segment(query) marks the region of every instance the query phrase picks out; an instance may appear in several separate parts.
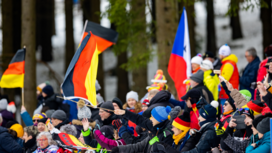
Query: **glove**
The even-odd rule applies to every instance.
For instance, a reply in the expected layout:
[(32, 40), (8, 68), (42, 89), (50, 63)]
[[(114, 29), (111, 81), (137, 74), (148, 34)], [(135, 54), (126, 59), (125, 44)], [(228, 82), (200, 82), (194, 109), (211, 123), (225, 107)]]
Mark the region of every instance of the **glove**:
[(102, 128), (102, 123), (99, 122), (99, 120), (95, 120), (96, 123), (93, 131), (94, 133), (96, 130), (100, 130), (101, 126)]
[(119, 129), (119, 134), (118, 132), (119, 137), (123, 137), (122, 136), (125, 132), (129, 132), (130, 134), (134, 134), (134, 128), (132, 127), (125, 126), (121, 126)]
[(221, 125), (217, 122), (214, 126), (217, 137), (218, 136), (224, 139), (227, 135), (227, 133), (224, 133), (226, 132), (222, 129), (222, 125)]
[(168, 119), (172, 122), (176, 117), (178, 117), (179, 112), (180, 114), (181, 108), (180, 106), (176, 106), (176, 107), (173, 108), (175, 109), (171, 109), (173, 110), (169, 113), (170, 119)]
[(122, 120), (120, 119), (116, 119), (112, 121), (112, 124), (115, 130), (116, 128), (118, 130), (122, 125)]
[(119, 153), (119, 148), (118, 147), (114, 147), (113, 149), (112, 147), (111, 153)]

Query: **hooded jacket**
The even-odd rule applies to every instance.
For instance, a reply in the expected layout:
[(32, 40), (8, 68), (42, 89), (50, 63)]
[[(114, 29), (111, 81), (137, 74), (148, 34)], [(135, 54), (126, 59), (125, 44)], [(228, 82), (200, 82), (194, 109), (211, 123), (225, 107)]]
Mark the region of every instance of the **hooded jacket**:
[(268, 132), (266, 132), (263, 137), (263, 138), (256, 142), (256, 148), (255, 148), (252, 146), (251, 145), (246, 148), (246, 153), (263, 153), (270, 152), (270, 145), (271, 147), (270, 140), (270, 131)]
[(242, 75), (239, 80), (240, 84), (240, 90), (245, 89), (249, 90), (251, 93), (251, 95), (254, 95), (254, 89), (251, 89), (250, 87), (252, 82), (256, 82), (257, 78), (257, 73), (259, 68), (260, 60), (258, 56), (256, 56), (254, 60), (246, 66), (244, 70)]
[(202, 83), (199, 84), (192, 89), (199, 89), (201, 91), (202, 95), (208, 103), (211, 103), (214, 99), (213, 95), (209, 89)]
[(57, 110), (62, 103), (63, 101), (63, 99), (59, 98), (56, 97), (61, 95), (58, 94), (54, 94), (49, 97), (44, 98), (43, 105), (42, 113), (43, 112), (47, 111), (45, 109), (47, 106), (50, 110), (51, 109)]
[(152, 109), (158, 106), (165, 106), (163, 107), (169, 106), (173, 108), (174, 107), (170, 102), (169, 104), (169, 100), (171, 96), (170, 92), (166, 91), (163, 90), (163, 91), (158, 92), (151, 100), (149, 106), (148, 104), (148, 108), (145, 112), (144, 110), (143, 116), (149, 118), (151, 117), (151, 113)]
[(8, 121), (14, 120), (13, 114), (5, 109), (5, 110), (0, 111), (1, 116), (2, 114), (3, 121), (1, 125), (1, 126), (5, 127), (7, 125), (5, 124), (9, 122)]
[(12, 135), (7, 132), (9, 131), (5, 128), (0, 126), (0, 152), (3, 153), (22, 153), (23, 151), (22, 147), (18, 144)]
[[(222, 60), (221, 75), (223, 77), (232, 84), (234, 89), (238, 89), (239, 85), (239, 74), (237, 66), (238, 59), (236, 55), (232, 54)], [(219, 98), (227, 99), (228, 97), (228, 96), (225, 92), (222, 88), (219, 94)]]
[(212, 94), (213, 95), (213, 99), (217, 101), (218, 99), (219, 92), (218, 87), (218, 86), (220, 83), (218, 76), (211, 71), (213, 70), (208, 70), (204, 72), (204, 77), (203, 75), (204, 81), (203, 79), (204, 84), (209, 90)]

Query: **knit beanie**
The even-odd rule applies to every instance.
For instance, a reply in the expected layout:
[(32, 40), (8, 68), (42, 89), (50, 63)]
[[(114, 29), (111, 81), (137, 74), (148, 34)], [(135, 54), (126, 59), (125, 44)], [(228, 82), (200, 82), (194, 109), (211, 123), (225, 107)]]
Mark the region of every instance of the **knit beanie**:
[(250, 92), (248, 90), (244, 89), (239, 91), (247, 101), (248, 103), (250, 101), (252, 96)]
[(54, 93), (54, 91), (51, 85), (47, 85), (42, 89), (42, 93), (43, 92), (48, 95), (46, 96), (49, 97), (53, 95)]
[[(108, 101), (104, 103), (99, 107), (101, 108), (110, 109), (108, 110), (113, 110), (114, 112), (114, 108), (111, 101)], [(111, 111), (106, 110), (102, 109), (105, 111), (112, 114), (114, 113)]]
[(173, 126), (179, 129), (184, 131), (188, 131), (189, 128), (190, 130), (190, 115), (189, 113), (185, 111), (183, 114), (184, 115), (179, 116), (176, 118), (174, 120), (172, 124), (172, 126)]
[(47, 118), (43, 118), (39, 120), (38, 123), (41, 123), (39, 122), (46, 124), (46, 121), (49, 119)]
[(51, 118), (54, 118), (59, 120), (64, 121), (67, 117), (66, 113), (62, 110), (57, 110), (52, 114)]
[(119, 98), (115, 97), (112, 101), (112, 103), (116, 103), (119, 107), (121, 110), (122, 108), (122, 102)]
[(227, 45), (229, 44), (224, 44), (226, 45), (221, 46), (219, 50), (219, 55), (228, 56), (231, 54), (231, 50), (229, 46)]
[(152, 116), (159, 122), (161, 123), (162, 122), (168, 119), (168, 115), (171, 111), (171, 107), (169, 106), (163, 107), (165, 106), (158, 106), (154, 108), (153, 108), (151, 112)]
[(46, 114), (44, 113), (37, 113), (39, 114), (35, 114), (32, 119), (34, 120), (36, 118), (42, 119), (43, 118), (47, 118)]
[(208, 70), (212, 70), (213, 68), (213, 63), (209, 60), (205, 60), (201, 63), (200, 67), (205, 69)]
[(268, 57), (272, 56), (272, 45), (267, 46), (264, 50), (264, 54), (265, 52), (266, 57)]
[(108, 125), (105, 125), (100, 128), (100, 132), (107, 138), (110, 139), (114, 139), (113, 134), (114, 134), (113, 129), (113, 127)]
[(10, 102), (7, 107), (7, 109), (8, 111), (13, 113), (13, 115), (16, 111), (16, 107), (14, 102)]
[(201, 65), (201, 63), (203, 60), (201, 54), (197, 54), (199, 55), (195, 56), (191, 59), (191, 63), (195, 63), (196, 64)]
[(82, 120), (84, 118), (90, 119), (92, 115), (92, 114), (90, 110), (86, 105), (84, 101), (85, 100), (80, 99), (77, 103), (78, 111), (77, 115), (79, 120)]
[(140, 101), (138, 99), (138, 93), (133, 91), (129, 91), (131, 92), (128, 92), (126, 96), (126, 98), (127, 102), (129, 98), (134, 98), (132, 99), (136, 100), (136, 102)]
[(253, 119), (254, 119), (254, 117), (253, 112), (254, 114), (253, 110), (252, 110), (248, 108), (241, 108), (239, 111), (240, 116), (241, 115), (244, 114), (248, 116)]
[(155, 78), (150, 81), (153, 83), (157, 83), (155, 84), (159, 83), (163, 83), (163, 84), (167, 83), (167, 81), (164, 75), (162, 70), (160, 69), (159, 68), (156, 72), (155, 76), (153, 77)]
[(201, 96), (201, 91), (198, 89), (193, 89), (189, 90), (183, 97), (180, 98), (185, 101), (186, 100), (190, 99), (191, 103), (192, 104), (197, 103), (199, 100)]
[(4, 98), (0, 100), (0, 111), (5, 110), (7, 109), (8, 103), (7, 99)]
[(227, 100), (227, 101), (231, 106), (234, 111), (236, 110), (236, 105), (235, 107), (234, 100), (231, 98), (233, 97), (229, 97)]
[(13, 125), (9, 128), (17, 132), (17, 137), (19, 138), (23, 137), (24, 133), (24, 129), (23, 128), (20, 124), (17, 123)]
[(242, 106), (242, 108), (246, 108), (246, 107), (254, 111), (253, 115), (255, 116), (256, 115), (260, 114), (265, 107), (265, 106), (261, 101), (257, 100), (251, 100), (253, 101), (249, 101), (246, 105)]
[(148, 99), (144, 99), (144, 102), (143, 100), (142, 105), (144, 105), (148, 106), (150, 104)]
[(52, 109), (51, 110), (47, 110), (45, 113), (48, 118), (51, 118), (52, 114), (56, 111)]
[(267, 117), (265, 116), (260, 116), (256, 118), (255, 118), (252, 123), (253, 127), (256, 128), (257, 128), (257, 125), (265, 118)]
[(206, 57), (215, 58), (214, 54), (212, 52), (208, 51), (204, 53), (206, 54), (203, 55), (203, 59), (208, 58)]
[(220, 104), (216, 101), (213, 101), (209, 104), (208, 104), (203, 107), (199, 109), (199, 115), (200, 115), (205, 119), (206, 119), (207, 122), (211, 122), (215, 120), (216, 120), (217, 109), (219, 105)]
[(270, 119), (271, 118), (267, 117), (265, 118), (257, 125), (257, 129), (259, 133), (264, 134), (269, 131), (270, 131), (270, 125), (269, 127), (270, 123)]
[(190, 77), (190, 79), (198, 83), (202, 83), (203, 82), (203, 78), (204, 72), (202, 70), (198, 70), (197, 72)]

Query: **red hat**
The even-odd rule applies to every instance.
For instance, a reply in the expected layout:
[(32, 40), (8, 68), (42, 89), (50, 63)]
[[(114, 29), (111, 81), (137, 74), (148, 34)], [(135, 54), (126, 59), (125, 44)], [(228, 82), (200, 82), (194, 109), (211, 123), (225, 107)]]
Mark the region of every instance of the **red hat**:
[(182, 130), (186, 131), (190, 129), (190, 114), (188, 112), (184, 112), (183, 115), (179, 116), (180, 117), (175, 118), (172, 124), (172, 126), (174, 126), (179, 129)]
[(147, 106), (148, 104), (149, 106), (149, 100), (147, 99), (145, 99), (142, 104)]
[[(252, 100), (254, 101), (249, 101), (246, 106), (250, 109), (254, 111), (254, 116), (260, 114), (265, 107), (265, 106), (261, 101), (257, 100)], [(241, 107), (244, 108), (244, 107), (245, 106)]]

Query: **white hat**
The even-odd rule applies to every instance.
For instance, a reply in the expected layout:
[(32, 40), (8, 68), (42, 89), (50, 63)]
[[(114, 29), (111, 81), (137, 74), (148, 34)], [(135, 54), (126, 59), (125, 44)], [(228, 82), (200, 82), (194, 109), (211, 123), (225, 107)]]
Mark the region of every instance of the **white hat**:
[(4, 98), (0, 100), (0, 111), (7, 109), (8, 103), (7, 99)]
[(138, 102), (139, 101), (138, 98), (138, 93), (133, 91), (129, 91), (131, 92), (128, 92), (126, 96), (126, 98), (127, 102), (129, 98), (133, 98), (134, 99)]
[(201, 63), (203, 60), (201, 56), (196, 56), (191, 59), (191, 63), (195, 63), (196, 64), (201, 65)]
[(219, 55), (228, 56), (231, 54), (231, 50), (229, 46), (227, 45), (229, 44), (224, 44), (226, 45), (221, 46), (219, 50)]
[(213, 65), (211, 61), (209, 60), (205, 60), (201, 63), (200, 67), (206, 69), (206, 70), (210, 70), (213, 69)]

